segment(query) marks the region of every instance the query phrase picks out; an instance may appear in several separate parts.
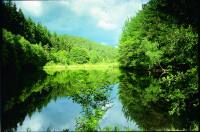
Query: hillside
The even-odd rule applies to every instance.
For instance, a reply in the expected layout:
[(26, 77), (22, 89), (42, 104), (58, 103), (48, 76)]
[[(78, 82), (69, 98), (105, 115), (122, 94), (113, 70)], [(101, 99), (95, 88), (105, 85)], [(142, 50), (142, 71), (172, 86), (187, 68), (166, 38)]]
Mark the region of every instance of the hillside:
[(102, 44), (83, 38), (74, 36), (66, 35), (59, 35), (55, 33), (50, 32), (46, 27), (39, 23), (35, 23), (34, 21), (29, 18), (25, 17), (21, 9), (17, 9), (15, 4), (9, 1), (2, 3), (2, 17), (4, 18), (2, 21), (3, 35), (2, 56), (3, 68), (6, 72), (6, 70), (14, 69), (22, 70), (27, 69), (34, 70), (40, 68), (48, 62), (55, 63), (68, 64), (66, 65), (75, 64), (91, 63), (110, 62), (114, 62), (116, 55), (116, 49), (113, 47), (105, 45), (100, 45)]

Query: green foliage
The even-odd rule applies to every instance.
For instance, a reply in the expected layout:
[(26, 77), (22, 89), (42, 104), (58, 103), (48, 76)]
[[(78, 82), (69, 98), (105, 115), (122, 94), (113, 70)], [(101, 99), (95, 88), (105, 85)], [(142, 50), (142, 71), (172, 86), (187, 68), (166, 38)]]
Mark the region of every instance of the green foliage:
[(170, 75), (161, 79), (160, 82), (163, 88), (162, 94), (159, 96), (163, 97), (164, 96), (165, 101), (171, 103), (171, 108), (169, 109), (169, 113), (171, 114), (175, 114), (179, 115), (183, 110), (184, 112), (189, 102), (191, 105), (190, 107), (194, 109), (198, 109), (198, 102), (197, 98), (198, 94), (197, 73), (197, 68), (193, 68), (184, 73), (183, 72), (179, 72), (175, 75)]
[(165, 1), (153, 0), (148, 3), (148, 4), (144, 6), (143, 10), (139, 12), (136, 16), (128, 20), (125, 24), (123, 32), (121, 37), (119, 54), (120, 54), (119, 60), (122, 67), (141, 67), (147, 68), (147, 67), (152, 69), (159, 66), (159, 62), (166, 67), (170, 65), (173, 67), (180, 68), (180, 64), (184, 64), (185, 66), (190, 65), (194, 66), (197, 62), (196, 56), (197, 52), (197, 46), (198, 36), (191, 25), (180, 25), (176, 23), (176, 18), (159, 10), (159, 6)]
[(14, 35), (10, 32), (6, 31), (8, 30), (3, 29), (3, 36), (2, 55), (2, 66), (5, 71), (14, 70), (15, 72), (19, 72), (25, 70), (32, 70), (40, 68), (48, 61), (48, 53), (43, 49), (41, 45), (37, 44), (33, 45), (28, 41), (19, 35)]
[(122, 109), (125, 115), (128, 119), (136, 121), (140, 129), (154, 131), (159, 129), (163, 130), (163, 128), (169, 128), (171, 124), (170, 125), (171, 120), (166, 116), (166, 107), (160, 107), (159, 102), (157, 105), (155, 102), (159, 101), (159, 98), (157, 97), (161, 91), (159, 90), (160, 88), (158, 84), (155, 79), (150, 76), (147, 76), (145, 72), (140, 74), (127, 72), (122, 72), (121, 77), (120, 75), (119, 92), (119, 97), (123, 105), (123, 109)]
[(88, 62), (90, 58), (89, 57), (88, 51), (85, 49), (77, 48), (73, 48), (70, 53), (70, 57), (71, 61), (72, 61), (78, 64), (83, 64)]
[(50, 52), (51, 60), (55, 62), (55, 63), (70, 64), (70, 58), (69, 54), (66, 50), (62, 50), (56, 51), (52, 49)]
[(47, 45), (51, 46), (50, 37), (51, 35), (49, 31), (45, 27), (40, 24), (36, 24), (29, 18), (30, 19), (26, 19), (24, 15), (21, 10), (22, 9), (17, 10), (16, 5), (13, 3), (8, 1), (4, 1), (1, 6), (2, 8), (2, 18), (4, 18), (2, 21), (2, 27), (10, 31), (14, 34), (16, 35), (18, 34), (22, 36), (31, 43), (40, 43), (43, 45)]
[(42, 24), (33, 22), (30, 18), (26, 18), (20, 8), (19, 10), (18, 10), (13, 2), (5, 1), (1, 4), (2, 10), (2, 18), (4, 18), (2, 21), (2, 27), (7, 30), (11, 32), (15, 35), (19, 35), (24, 37), (30, 44), (40, 44), (45, 50), (45, 52), (48, 51), (48, 57), (49, 61), (52, 61), (56, 63), (69, 64), (73, 64), (75, 63), (80, 64), (87, 63), (110, 62), (115, 62), (116, 54), (116, 49), (110, 46), (102, 45), (98, 43), (79, 37), (72, 36), (68, 35), (57, 35), (56, 33), (52, 33), (45, 27)]
[[(51, 40), (53, 47), (55, 51), (64, 50), (72, 57), (71, 59), (69, 58), (71, 60), (70, 63), (79, 63), (77, 64), (86, 63), (90, 63), (109, 62), (116, 62), (116, 49), (110, 46), (102, 45), (92, 41), (79, 37), (72, 36), (68, 35), (61, 35), (59, 36), (55, 34), (53, 36), (52, 34)], [(79, 62), (80, 58), (81, 58), (85, 59), (81, 62)], [(79, 53), (83, 53), (83, 56), (77, 57), (81, 54)], [(77, 52), (77, 55), (74, 54), (74, 52)], [(84, 55), (85, 57), (83, 57)], [(86, 57), (87, 55), (88, 57)], [(89, 59), (87, 58), (89, 57)]]
[(143, 72), (141, 73), (136, 71), (132, 72), (122, 72), (119, 85), (120, 89), (119, 94), (120, 99), (123, 105), (123, 110), (126, 117), (131, 120), (136, 121), (140, 128), (144, 130), (148, 130), (153, 131), (158, 130), (162, 131), (169, 130), (186, 130), (190, 131), (197, 128), (192, 124), (199, 121), (199, 114), (198, 105), (199, 105), (197, 89), (196, 71), (194, 68), (192, 71), (188, 71), (185, 75), (182, 73), (177, 74), (176, 76), (172, 76), (164, 78), (156, 78), (155, 75)]
[[(157, 72), (160, 78), (159, 80), (160, 86), (149, 86), (149, 88), (144, 90), (144, 99), (150, 100), (154, 102), (165, 101), (170, 104), (170, 108), (168, 109), (168, 113), (178, 115), (182, 112), (186, 110), (186, 107), (189, 102), (192, 103), (192, 108), (196, 110), (199, 102), (193, 99), (198, 95), (197, 86), (197, 72), (198, 38), (197, 26), (193, 23), (188, 23), (188, 20), (180, 19), (178, 10), (174, 10), (175, 6), (179, 7), (180, 2), (171, 3), (170, 1), (162, 0), (151, 0), (150, 2), (143, 6), (143, 10), (142, 10), (134, 17), (130, 19), (126, 22), (121, 36), (119, 54), (119, 60), (121, 67), (127, 68), (140, 69), (144, 71), (148, 71)], [(177, 15), (172, 15), (166, 7), (170, 7)], [(182, 13), (189, 18), (193, 15), (187, 14), (187, 8), (186, 11), (182, 12)], [(180, 3), (184, 7), (186, 6), (187, 2)], [(148, 101), (146, 101), (148, 105)]]
[(98, 130), (99, 120), (101, 119), (105, 112), (103, 110), (99, 109), (94, 109), (93, 112), (85, 112), (87, 113), (80, 118), (80, 116), (76, 121), (76, 131), (80, 131), (78, 130), (85, 131), (93, 131)]
[[(158, 114), (157, 117), (159, 116), (160, 110), (154, 109), (153, 105), (157, 105), (163, 109), (165, 109), (164, 114), (160, 116), (169, 115), (169, 122), (172, 115), (179, 117), (184, 116), (189, 113), (190, 119), (190, 123), (197, 119), (190, 113), (195, 113), (197, 117), (199, 114), (198, 109), (199, 107), (198, 94), (199, 96), (197, 70), (199, 43), (198, 36), (199, 38), (199, 16), (196, 11), (199, 9), (194, 0), (190, 1), (186, 0), (182, 1), (154, 0), (150, 0), (147, 4), (143, 5), (143, 9), (135, 16), (126, 21), (123, 30), (120, 41), (119, 50), (119, 60), (121, 68), (140, 69), (139, 71), (148, 71), (150, 75), (156, 72), (158, 78), (155, 80), (152, 78), (146, 77), (142, 77), (136, 80), (137, 76), (132, 75), (128, 75), (127, 79), (129, 83), (122, 83), (123, 90), (121, 90), (123, 100), (126, 108), (125, 113), (129, 116), (134, 117), (134, 119), (139, 121), (141, 126), (148, 130), (161, 130), (157, 127), (164, 125), (150, 124), (141, 121), (144, 116), (135, 115), (134, 112), (139, 113), (136, 110), (140, 109), (144, 111), (143, 115), (156, 116), (153, 114)], [(192, 130), (186, 126), (184, 126), (185, 129)], [(160, 104), (164, 104), (168, 107), (164, 107)], [(154, 123), (154, 119), (148, 121)], [(155, 121), (162, 123), (166, 121)], [(178, 123), (175, 128), (179, 127)], [(145, 81), (141, 83), (139, 80)], [(136, 102), (131, 102), (133, 99)], [(151, 110), (146, 110), (144, 109), (153, 109)]]

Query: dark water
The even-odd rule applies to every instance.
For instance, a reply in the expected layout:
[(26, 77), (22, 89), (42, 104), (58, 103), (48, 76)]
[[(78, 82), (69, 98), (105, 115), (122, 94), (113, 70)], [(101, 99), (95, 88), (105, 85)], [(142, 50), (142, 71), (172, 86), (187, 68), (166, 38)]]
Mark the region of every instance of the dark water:
[[(54, 130), (58, 131), (67, 130), (121, 130), (172, 130), (176, 129), (183, 130), (189, 130), (197, 121), (196, 112), (195, 110), (184, 112), (178, 115), (169, 115), (167, 103), (157, 101), (156, 95), (159, 90), (160, 86), (155, 79), (149, 76), (139, 75), (132, 73), (121, 72), (117, 69), (110, 69), (108, 70), (80, 70), (56, 72), (49, 75), (44, 72), (42, 72), (17, 76), (6, 76), (3, 80), (3, 108), (2, 112), (3, 122), (2, 126), (4, 130), (10, 130), (25, 131), (29, 130), (34, 131), (39, 131)], [(147, 96), (143, 89), (148, 87), (153, 93)]]

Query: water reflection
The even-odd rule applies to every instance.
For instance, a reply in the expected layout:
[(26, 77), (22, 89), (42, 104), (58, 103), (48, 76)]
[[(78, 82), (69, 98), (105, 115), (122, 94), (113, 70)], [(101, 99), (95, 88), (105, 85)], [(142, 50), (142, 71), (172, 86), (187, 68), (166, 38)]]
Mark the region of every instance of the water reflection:
[(126, 72), (122, 71), (120, 75), (118, 68), (98, 71), (94, 70), (79, 70), (56, 72), (52, 72), (50, 76), (43, 72), (31, 74), (22, 74), (18, 77), (14, 76), (3, 79), (4, 83), (3, 92), (3, 130), (12, 130), (23, 131), (28, 130), (37, 131), (56, 130), (54, 131), (71, 130), (113, 130), (113, 127), (117, 126), (121, 130), (171, 130), (175, 129), (184, 130), (192, 130), (194, 124), (199, 121), (198, 117), (199, 112), (197, 107), (192, 107), (186, 106), (186, 110), (180, 110), (179, 114), (170, 114), (169, 111), (176, 100), (170, 100), (166, 101), (166, 97), (170, 96), (165, 93), (166, 86), (164, 83), (160, 83), (159, 79), (149, 73)]
[[(99, 123), (108, 109), (110, 108), (109, 105), (112, 101), (109, 97), (111, 93), (113, 86), (117, 81), (118, 70), (110, 69), (103, 71), (98, 71), (92, 70), (88, 71), (84, 70), (59, 72), (49, 76), (45, 75), (43, 78), (39, 77), (33, 81), (28, 85), (23, 85), (24, 83), (17, 85), (15, 96), (11, 96), (5, 99), (5, 104), (3, 112), (4, 118), (4, 122), (3, 126), (5, 130), (31, 130), (35, 131), (42, 130), (62, 130), (66, 129), (73, 130), (95, 130), (100, 129)], [(22, 80), (26, 80), (28, 76), (22, 76)]]
[(122, 110), (122, 106), (121, 101), (120, 101), (118, 96), (119, 88), (118, 89), (119, 85), (117, 84), (115, 85), (113, 85), (112, 92), (109, 98), (112, 100), (112, 103), (110, 104), (111, 108), (107, 110), (107, 111), (103, 117), (100, 123), (100, 127), (102, 128), (106, 128), (108, 125), (109, 123), (109, 125), (112, 129), (114, 125), (115, 128), (116, 126), (119, 127), (120, 131), (124, 131), (128, 129), (129, 130), (137, 130), (135, 131), (141, 130), (138, 127), (138, 126), (135, 121), (133, 121), (127, 120), (127, 119), (124, 115), (123, 111)]
[[(24, 119), (27, 114), (31, 115), (31, 113), (38, 109), (39, 110), (42, 108), (45, 103), (45, 101), (43, 101), (43, 105), (39, 103), (41, 98), (43, 98), (43, 96), (38, 96), (38, 98), (36, 98), (36, 94), (35, 93), (31, 94), (30, 93), (32, 87), (36, 84), (40, 82), (40, 80), (43, 80), (46, 76), (45, 72), (39, 72), (41, 73), (36, 72), (30, 75), (31, 74), (23, 74), (17, 75), (17, 74), (13, 72), (13, 74), (8, 72), (9, 73), (4, 74), (5, 72), (4, 70), (2, 81), (2, 102), (3, 106), (2, 115), (2, 129), (7, 130), (7, 129), (16, 128), (16, 124), (18, 123), (22, 123)], [(24, 97), (25, 93), (27, 93), (26, 96), (25, 95)], [(26, 97), (26, 101), (24, 100)], [(36, 99), (31, 99), (34, 98)]]
[(63, 130), (67, 128), (70, 130), (74, 130), (75, 128), (75, 123), (76, 125), (75, 119), (79, 117), (82, 109), (81, 105), (73, 102), (71, 99), (66, 99), (65, 97), (61, 97), (56, 100), (51, 100), (48, 105), (41, 110), (41, 112), (34, 112), (34, 114), (30, 117), (31, 116), (26, 116), (26, 117), (22, 124), (18, 124), (17, 131), (23, 131), (28, 129), (36, 131), (40, 131), (49, 129), (50, 130), (55, 130), (59, 131)]
[[(194, 125), (199, 123), (198, 115), (199, 115), (198, 107), (191, 108), (186, 106), (185, 109), (181, 109), (177, 115), (177, 113), (171, 114), (170, 113), (171, 108), (174, 108), (174, 102), (178, 104), (180, 100), (174, 100), (173, 94), (167, 94), (165, 90), (171, 89), (167, 83), (167, 87), (159, 78), (155, 78), (155, 75), (149, 73), (141, 72), (127, 72), (123, 71), (120, 77), (119, 90), (120, 88), (119, 95), (120, 99), (123, 105), (123, 110), (125, 115), (128, 119), (136, 121), (140, 129), (145, 130), (152, 130), (150, 131), (157, 130), (193, 130), (195, 126)], [(174, 87), (175, 90), (179, 88), (181, 84), (179, 84), (178, 87)], [(186, 83), (190, 83), (190, 79), (188, 79)], [(175, 93), (177, 97), (177, 95), (179, 94)]]

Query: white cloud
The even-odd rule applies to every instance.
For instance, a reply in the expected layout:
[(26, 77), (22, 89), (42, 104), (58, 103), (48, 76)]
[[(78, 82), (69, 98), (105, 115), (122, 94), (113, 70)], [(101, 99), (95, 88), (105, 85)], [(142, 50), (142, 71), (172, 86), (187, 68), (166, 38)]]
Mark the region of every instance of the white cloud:
[(142, 1), (140, 0), (70, 0), (66, 1), (61, 1), (60, 3), (66, 6), (73, 11), (78, 15), (83, 15), (87, 14), (93, 18), (96, 22), (98, 27), (108, 30), (120, 29), (124, 22), (127, 18), (136, 14), (136, 12), (142, 8)]
[(43, 11), (43, 6), (41, 1), (16, 1), (15, 3), (18, 5), (16, 6), (22, 9), (22, 10), (27, 12), (31, 14), (32, 15), (37, 16), (41, 16)]
[(34, 118), (31, 118), (27, 116), (26, 116), (24, 121), (22, 125), (19, 125), (18, 123), (17, 131), (24, 131), (28, 129), (30, 129), (32, 131), (37, 131), (41, 130), (42, 125), (44, 122), (44, 121), (38, 112), (34, 113), (35, 116), (32, 117)]

